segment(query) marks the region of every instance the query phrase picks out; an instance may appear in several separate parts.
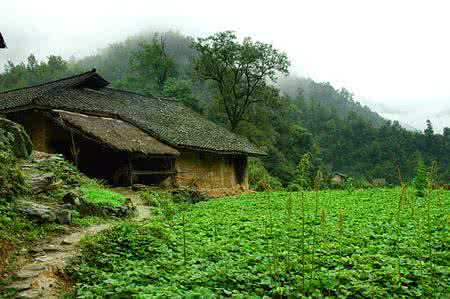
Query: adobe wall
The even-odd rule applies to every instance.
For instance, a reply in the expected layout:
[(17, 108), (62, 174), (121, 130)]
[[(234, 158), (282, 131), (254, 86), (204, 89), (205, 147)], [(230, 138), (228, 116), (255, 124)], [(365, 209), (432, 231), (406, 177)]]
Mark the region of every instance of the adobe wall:
[(177, 174), (175, 180), (176, 185), (181, 186), (191, 186), (207, 192), (212, 196), (216, 196), (233, 195), (248, 190), (247, 157), (243, 156), (219, 155), (205, 152), (181, 151), (181, 154), (176, 163)]
[(33, 144), (33, 150), (41, 151), (48, 153), (54, 153), (50, 145), (50, 141), (51, 129), (52, 125), (50, 120), (40, 112), (30, 110), (28, 111), (23, 111), (9, 114), (8, 118), (22, 125), (30, 137)]

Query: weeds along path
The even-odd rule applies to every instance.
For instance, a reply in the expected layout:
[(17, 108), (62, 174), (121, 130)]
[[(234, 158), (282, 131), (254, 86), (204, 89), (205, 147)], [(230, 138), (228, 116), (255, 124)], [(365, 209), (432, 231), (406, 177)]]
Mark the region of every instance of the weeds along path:
[(139, 222), (143, 221), (150, 218), (151, 214), (150, 213), (150, 208), (144, 204), (144, 203), (138, 195), (138, 193), (133, 191), (126, 187), (115, 187), (117, 188), (112, 188), (113, 191), (121, 194), (125, 196), (126, 198), (130, 198), (136, 208), (136, 216), (134, 217), (134, 221)]
[[(24, 264), (20, 271), (16, 273), (16, 280), (6, 289), (14, 289), (18, 291), (16, 298), (47, 298), (54, 299), (59, 298), (59, 294), (64, 291), (71, 289), (70, 280), (63, 271), (69, 259), (78, 255), (80, 251), (80, 240), (86, 235), (98, 233), (110, 227), (112, 224), (99, 224), (76, 230), (42, 242), (34, 248), (29, 251), (33, 253), (32, 258)], [(144, 221), (150, 217), (150, 208), (144, 205), (136, 193), (126, 188), (113, 188), (114, 191), (122, 194), (131, 199), (136, 208), (137, 213), (133, 220), (137, 222)]]

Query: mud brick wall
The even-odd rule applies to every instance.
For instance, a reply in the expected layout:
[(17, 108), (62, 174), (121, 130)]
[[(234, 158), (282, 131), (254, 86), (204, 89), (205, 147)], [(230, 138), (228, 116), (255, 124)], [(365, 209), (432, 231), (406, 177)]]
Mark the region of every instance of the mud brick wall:
[(8, 118), (22, 125), (31, 138), (33, 145), (33, 150), (35, 150), (49, 153), (53, 153), (50, 143), (51, 128), (53, 125), (49, 119), (39, 111), (34, 111), (23, 111), (9, 114)]
[(177, 172), (176, 179), (176, 184), (180, 186), (192, 186), (203, 190), (214, 189), (224, 189), (222, 190), (232, 189), (244, 191), (248, 190), (247, 161), (247, 157), (243, 156), (220, 155), (211, 153), (188, 151), (181, 151), (181, 154), (176, 163)]

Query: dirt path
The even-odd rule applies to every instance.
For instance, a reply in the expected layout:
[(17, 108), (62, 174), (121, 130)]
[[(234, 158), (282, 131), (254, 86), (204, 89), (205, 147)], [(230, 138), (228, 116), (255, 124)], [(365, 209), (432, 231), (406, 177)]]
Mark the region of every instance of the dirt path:
[[(20, 292), (16, 298), (47, 298), (54, 299), (59, 298), (58, 294), (67, 288), (68, 281), (65, 276), (64, 269), (69, 258), (77, 256), (80, 251), (79, 245), (81, 238), (87, 235), (98, 233), (110, 227), (110, 224), (100, 224), (76, 230), (76, 231), (53, 238), (32, 249), (33, 259), (26, 263), (16, 275), (18, 279), (14, 283), (7, 287), (16, 289)], [(124, 195), (130, 199), (136, 207), (136, 216), (132, 219), (137, 222), (143, 221), (150, 218), (150, 209), (142, 203), (136, 193), (126, 188), (114, 188), (113, 190)]]
[(139, 222), (143, 221), (150, 218), (150, 211), (149, 207), (145, 205), (137, 194), (137, 193), (133, 191), (126, 187), (115, 187), (117, 188), (112, 188), (112, 190), (118, 193), (123, 194), (126, 198), (130, 198), (133, 203), (136, 207), (136, 216), (134, 217), (134, 221)]

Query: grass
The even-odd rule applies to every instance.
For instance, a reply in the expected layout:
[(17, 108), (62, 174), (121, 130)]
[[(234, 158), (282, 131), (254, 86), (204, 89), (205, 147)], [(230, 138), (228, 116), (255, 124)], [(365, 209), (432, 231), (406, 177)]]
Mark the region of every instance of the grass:
[(103, 217), (97, 216), (86, 216), (82, 217), (74, 217), (72, 220), (72, 225), (76, 226), (85, 227), (102, 224), (111, 224), (118, 223), (123, 220), (119, 218), (111, 216), (110, 217), (102, 216)]
[(122, 206), (126, 201), (125, 197), (121, 194), (112, 191), (98, 184), (91, 183), (81, 184), (80, 189), (81, 193), (84, 195), (84, 199), (92, 203), (99, 205), (105, 205), (109, 206), (114, 207)]
[[(294, 193), (279, 192), (251, 194), (199, 203), (171, 218), (155, 216), (148, 224), (123, 224), (83, 241), (81, 260), (75, 266), (73, 277), (78, 287), (77, 296), (88, 298), (109, 296), (146, 298), (181, 297), (201, 298), (224, 297), (248, 298), (271, 297), (354, 297), (358, 298), (423, 297), (443, 298), (449, 294), (450, 276), (450, 245), (449, 216), (450, 192), (435, 191), (431, 197), (431, 202), (424, 198), (409, 201), (402, 206), (402, 217), (398, 217), (398, 199), (402, 191), (397, 188), (347, 192), (343, 191), (329, 191)], [(320, 239), (317, 232), (319, 217), (317, 211), (321, 211), (320, 222)], [(415, 193), (408, 191), (408, 197), (413, 198)], [(416, 223), (426, 223), (426, 227), (419, 227)], [(321, 196), (317, 207), (316, 196)]]

